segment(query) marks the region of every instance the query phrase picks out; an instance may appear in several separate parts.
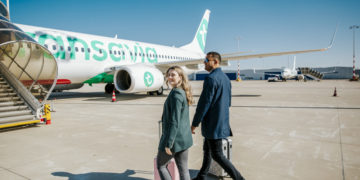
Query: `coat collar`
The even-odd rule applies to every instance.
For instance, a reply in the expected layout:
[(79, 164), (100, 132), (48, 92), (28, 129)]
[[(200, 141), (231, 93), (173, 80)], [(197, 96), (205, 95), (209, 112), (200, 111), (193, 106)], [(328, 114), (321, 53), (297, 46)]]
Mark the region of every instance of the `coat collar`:
[(219, 67), (214, 69), (210, 72), (210, 74), (221, 71), (221, 68)]

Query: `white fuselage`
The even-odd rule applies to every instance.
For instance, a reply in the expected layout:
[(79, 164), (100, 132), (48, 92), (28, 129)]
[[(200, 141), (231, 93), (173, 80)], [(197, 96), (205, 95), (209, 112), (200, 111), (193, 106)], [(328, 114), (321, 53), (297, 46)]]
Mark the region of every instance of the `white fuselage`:
[(297, 71), (295, 70), (290, 69), (288, 68), (284, 68), (281, 73), (281, 77), (284, 79), (293, 79), (297, 77), (298, 75)]
[(21, 29), (33, 38), (40, 44), (46, 47), (56, 58), (58, 65), (58, 80), (69, 80), (71, 84), (81, 83), (97, 75), (105, 72), (107, 68), (118, 66), (142, 63), (152, 64), (170, 61), (178, 61), (192, 59), (198, 59), (204, 57), (203, 53), (192, 52), (184, 49), (147, 43), (99, 36), (72, 32), (39, 27), (17, 24)]

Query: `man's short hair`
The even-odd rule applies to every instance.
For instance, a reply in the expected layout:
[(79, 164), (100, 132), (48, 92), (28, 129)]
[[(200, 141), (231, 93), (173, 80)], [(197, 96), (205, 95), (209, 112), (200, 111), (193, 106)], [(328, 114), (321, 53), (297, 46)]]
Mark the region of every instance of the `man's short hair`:
[(212, 51), (210, 52), (208, 52), (207, 55), (212, 57), (218, 60), (220, 64), (221, 62), (221, 56), (218, 52)]

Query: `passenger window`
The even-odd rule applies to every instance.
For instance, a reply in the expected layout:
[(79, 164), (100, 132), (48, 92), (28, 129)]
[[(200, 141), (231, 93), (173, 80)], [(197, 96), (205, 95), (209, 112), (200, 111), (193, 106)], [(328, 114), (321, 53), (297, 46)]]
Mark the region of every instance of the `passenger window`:
[(81, 52), (84, 52), (84, 48), (81, 48)]
[(112, 54), (112, 50), (109, 50), (109, 54)]
[(102, 54), (102, 50), (100, 48), (99, 53)]
[(75, 51), (78, 52), (78, 47), (75, 47)]
[[(118, 52), (114, 51), (114, 55), (118, 54), (116, 53)], [(110, 53), (111, 55), (111, 51), (110, 49)]]
[(48, 48), (48, 45), (46, 44), (43, 46), (46, 48)]
[(54, 45), (52, 46), (53, 50), (56, 50), (56, 45)]
[(64, 47), (62, 46), (60, 46), (60, 50), (63, 51), (64, 49)]
[(90, 53), (90, 48), (88, 48), (88, 52)]
[(68, 47), (68, 51), (71, 51), (71, 47), (69, 45)]

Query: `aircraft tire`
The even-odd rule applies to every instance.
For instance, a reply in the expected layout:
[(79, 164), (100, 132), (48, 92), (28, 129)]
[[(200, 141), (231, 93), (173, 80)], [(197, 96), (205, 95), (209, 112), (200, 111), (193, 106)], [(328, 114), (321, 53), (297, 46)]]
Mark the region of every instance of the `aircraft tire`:
[(159, 90), (156, 91), (156, 94), (159, 95), (163, 95), (163, 87), (160, 87)]
[(108, 83), (108, 85), (107, 83), (105, 87), (105, 91), (107, 94), (111, 94), (113, 91), (115, 87), (114, 84), (113, 84)]

